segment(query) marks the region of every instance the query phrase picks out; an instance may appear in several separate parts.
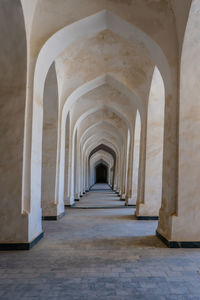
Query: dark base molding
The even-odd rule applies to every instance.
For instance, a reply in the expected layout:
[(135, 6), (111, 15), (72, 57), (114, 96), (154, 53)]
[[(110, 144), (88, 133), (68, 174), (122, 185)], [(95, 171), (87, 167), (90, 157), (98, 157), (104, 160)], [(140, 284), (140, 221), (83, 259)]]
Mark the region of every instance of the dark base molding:
[(88, 190), (86, 190), (86, 193), (90, 191)]
[(200, 241), (189, 241), (183, 242), (185, 241), (180, 242), (176, 241), (168, 241), (166, 238), (156, 231), (156, 234), (159, 239), (163, 242), (170, 248), (200, 248)]
[(160, 218), (157, 216), (137, 216), (136, 214), (136, 219), (139, 220), (157, 220)]
[(65, 207), (74, 207), (75, 205), (75, 203), (71, 204), (67, 205), (69, 204), (65, 204)]
[(125, 204), (125, 206), (130, 207), (136, 208), (136, 205), (132, 204)]
[(120, 197), (120, 201), (125, 201), (125, 199), (121, 198)]
[(79, 198), (75, 198), (77, 199), (74, 199), (74, 201), (78, 201), (77, 202), (81, 200)]
[(65, 212), (61, 213), (60, 215), (56, 216), (44, 216), (43, 215), (42, 220), (48, 221), (46, 220), (51, 221), (55, 221), (61, 219), (64, 215), (65, 217)]
[(30, 250), (34, 246), (43, 238), (44, 234), (44, 232), (42, 232), (42, 233), (38, 235), (35, 239), (30, 242), (26, 243), (0, 243), (0, 251), (8, 251), (13, 250), (11, 251), (20, 250)]

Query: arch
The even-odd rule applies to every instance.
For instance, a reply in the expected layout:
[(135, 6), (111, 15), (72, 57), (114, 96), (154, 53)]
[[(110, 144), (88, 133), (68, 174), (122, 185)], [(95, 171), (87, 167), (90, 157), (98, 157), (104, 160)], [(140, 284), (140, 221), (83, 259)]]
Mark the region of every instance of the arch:
[(100, 150), (103, 150), (111, 154), (113, 158), (114, 162), (113, 169), (113, 177), (112, 186), (114, 189), (114, 178), (115, 174), (116, 160), (116, 154), (114, 150), (108, 146), (104, 144), (100, 144), (100, 145), (96, 147), (90, 152), (89, 157), (89, 161), (91, 158), (91, 156), (95, 153)]
[[(86, 143), (82, 146), (82, 159), (81, 157), (82, 164), (81, 162), (82, 167), (81, 176), (83, 177), (83, 181), (81, 189), (81, 191), (84, 191), (89, 189), (89, 178), (87, 170), (88, 170), (89, 155), (92, 150), (96, 147), (101, 144), (104, 144), (108, 146), (114, 150), (116, 154), (117, 157), (119, 157), (120, 150), (119, 149), (117, 145), (112, 141), (104, 136), (103, 138), (97, 138), (96, 135), (93, 135), (88, 138)], [(118, 162), (118, 160), (115, 161)]]
[[(174, 211), (174, 204), (176, 199), (175, 176), (177, 173), (177, 147), (175, 141), (176, 141), (177, 117), (178, 116), (176, 96), (177, 89), (176, 82), (177, 76), (175, 63), (171, 68), (171, 72), (168, 62), (159, 46), (151, 38), (136, 27), (124, 21), (117, 17), (118, 26), (113, 26), (114, 20), (109, 16), (114, 14), (108, 13), (105, 11), (101, 12), (104, 17), (104, 22), (108, 25), (120, 30), (127, 35), (129, 35), (129, 31), (119, 29), (121, 23), (125, 24), (133, 29), (133, 36), (127, 36), (132, 42), (136, 36), (139, 44), (144, 37), (144, 45), (149, 44), (149, 53), (151, 58), (155, 58), (155, 63), (161, 72), (160, 65), (164, 66), (162, 76), (166, 75), (164, 79), (165, 86), (167, 93), (166, 98), (168, 101), (168, 106), (165, 115), (166, 124), (165, 125), (166, 130), (165, 133), (165, 145), (166, 151), (164, 151), (164, 169), (163, 176), (164, 180), (163, 197), (164, 201), (169, 203), (168, 206), (172, 207), (171, 212), (172, 214)], [(34, 205), (39, 207), (40, 197), (41, 181), (41, 174), (40, 170), (41, 164), (41, 127), (42, 121), (42, 93), (40, 94), (41, 90), (34, 89), (33, 118), (33, 126), (31, 126), (31, 118), (27, 115), (33, 111), (29, 102), (26, 117), (25, 135), (24, 160), (23, 185), (23, 205), (27, 207), (27, 211), (29, 211), (30, 204), (29, 202), (34, 198)], [(72, 25), (74, 25), (76, 29), (80, 24), (83, 25), (80, 20), (68, 27), (72, 34)], [(45, 73), (47, 74), (50, 63), (49, 65), (41, 77), (42, 79), (41, 83), (44, 84), (46, 75), (42, 77)], [(167, 179), (169, 174), (173, 174), (170, 179), (169, 183)], [(171, 157), (170, 164), (168, 162), (169, 157)], [(29, 164), (30, 153), (31, 155), (31, 161)], [(99, 24), (101, 24), (100, 19), (99, 17)], [(59, 30), (56, 34), (61, 33)], [(40, 62), (44, 63), (41, 58)], [(52, 46), (50, 50), (54, 50)], [(168, 69), (164, 69), (166, 65)], [(63, 38), (60, 35), (60, 40)], [(167, 205), (164, 202), (164, 207)], [(85, 25), (89, 23), (86, 21)], [(59, 125), (59, 132), (60, 130), (60, 123)], [(171, 188), (168, 189), (169, 184)], [(87, 20), (89, 19), (87, 18), (83, 20)], [(59, 43), (57, 45), (59, 49)], [(172, 103), (176, 103), (173, 106)], [(170, 61), (170, 66), (172, 62)], [(61, 160), (59, 156), (59, 161)]]
[[(94, 124), (89, 126), (85, 131), (81, 138), (81, 143), (86, 140), (88, 135), (89, 135), (91, 130), (94, 130), (97, 126), (98, 128), (103, 130), (103, 127), (110, 127), (110, 129), (114, 129), (115, 130), (113, 134), (111, 135), (116, 136), (118, 135), (119, 139), (120, 137), (123, 142), (125, 140), (125, 136), (122, 134), (123, 132), (121, 129), (119, 132), (119, 129), (114, 125), (112, 121), (108, 120), (101, 120)], [(117, 128), (118, 130), (118, 132), (116, 132), (116, 130)]]
[[(122, 135), (119, 136), (116, 132), (114, 134), (112, 129), (116, 129), (113, 125), (107, 122), (103, 121), (97, 123), (96, 124), (89, 127), (82, 137), (84, 138), (84, 141), (81, 142), (81, 146), (84, 152), (85, 148), (85, 144), (88, 143), (89, 139), (93, 136), (95, 136), (96, 141), (98, 144), (100, 139), (96, 134), (96, 130), (99, 126), (99, 129), (101, 129), (101, 125), (108, 125), (108, 127), (111, 131), (112, 132), (107, 132), (109, 135), (110, 140), (112, 138), (115, 142), (115, 148), (118, 149), (118, 153), (120, 152), (120, 148), (123, 143), (120, 143), (119, 138), (120, 136), (122, 140)], [(94, 132), (91, 132), (92, 131)], [(105, 139), (105, 136), (104, 137)]]
[[(79, 143), (80, 145), (80, 149), (83, 149), (84, 144), (91, 135), (92, 134), (96, 134), (98, 129), (98, 133), (100, 133), (103, 135), (109, 135), (110, 139), (114, 137), (119, 145), (120, 145), (120, 139), (122, 143), (124, 138), (123, 134), (116, 131), (116, 127), (112, 124), (112, 122), (105, 120), (107, 121), (100, 121), (93, 125), (89, 125), (82, 136)], [(73, 140), (71, 140), (71, 155), (70, 159), (72, 163), (72, 166), (70, 172), (70, 177), (74, 177), (74, 169), (75, 149), (75, 144)], [(73, 202), (74, 196), (74, 183), (72, 179), (70, 186), (70, 202)], [(78, 171), (76, 176), (80, 177), (80, 172)], [(79, 192), (77, 189), (77, 194), (78, 196)]]
[[(67, 48), (71, 44), (84, 36), (90, 37), (106, 29), (108, 29), (113, 32), (123, 37), (131, 42), (130, 43), (143, 45), (143, 50), (145, 47), (152, 62), (157, 65), (163, 77), (167, 79), (166, 83), (170, 85), (171, 72), (166, 58), (163, 52), (156, 42), (150, 37), (141, 30), (132, 24), (125, 21), (110, 11), (104, 10), (93, 15), (78, 21), (72, 24), (65, 27), (57, 32), (46, 41), (41, 50), (38, 56), (35, 72), (34, 81), (34, 87), (37, 91), (37, 96), (41, 95), (46, 75), (50, 66), (57, 56)], [(37, 100), (42, 101), (42, 98)]]
[[(80, 97), (94, 88), (102, 85), (106, 83), (110, 84), (110, 85), (119, 90), (119, 87), (123, 88), (123, 91), (127, 98), (131, 101), (133, 101), (133, 99), (137, 100), (135, 93), (133, 98), (133, 93), (122, 83), (121, 83), (117, 80), (110, 74), (105, 74), (83, 85), (73, 92), (66, 101), (64, 105), (62, 110), (61, 125), (61, 131), (59, 136), (60, 142), (60, 151), (58, 154), (58, 161), (60, 161), (59, 168), (59, 173), (63, 175), (63, 163), (60, 163), (63, 161), (64, 149), (65, 134), (66, 120), (66, 115), (69, 113), (70, 109), (69, 109), (74, 103)], [(58, 184), (58, 197), (59, 201), (62, 201), (63, 195), (63, 178), (64, 177), (60, 176), (60, 180)]]
[(171, 86), (170, 83), (171, 78), (170, 75), (170, 70), (165, 56), (159, 46), (148, 36), (136, 27), (126, 22), (108, 11), (104, 10), (96, 14), (74, 23), (60, 30), (56, 33), (45, 43), (40, 52), (37, 60), (34, 77), (33, 111), (32, 141), (31, 164), (31, 199), (37, 200), (39, 206), (40, 199), (40, 195), (38, 187), (41, 186), (41, 140), (42, 140), (40, 127), (42, 127), (42, 123), (41, 123), (43, 111), (43, 88), (46, 75), (50, 66), (57, 56), (72, 43), (85, 35), (90, 36), (105, 29), (109, 29), (115, 33), (127, 39), (133, 43), (142, 43), (144, 49), (144, 44), (152, 61), (154, 61), (158, 66), (163, 76), (167, 77), (166, 84)]
[(97, 106), (89, 110), (88, 110), (81, 115), (76, 121), (75, 126), (74, 124), (73, 134), (74, 136), (74, 133), (79, 126), (80, 126), (81, 122), (89, 116), (95, 113), (100, 111), (107, 110), (114, 113), (120, 118), (121, 118), (126, 125), (129, 130), (131, 129), (131, 125), (129, 121), (127, 119), (125, 115), (117, 110), (113, 107), (108, 105), (100, 105), (102, 106)]
[(103, 150), (111, 154), (115, 162), (116, 158), (116, 154), (114, 150), (110, 147), (104, 144), (101, 144), (99, 145), (92, 150), (89, 155), (89, 158), (90, 160), (92, 155), (100, 150)]
[(104, 164), (105, 166), (109, 167), (109, 165), (104, 159), (100, 159), (95, 162), (94, 167), (95, 167), (100, 164)]
[[(107, 83), (115, 88), (120, 91), (123, 90), (124, 95), (129, 99), (134, 102), (137, 108), (137, 103), (141, 103), (141, 102), (136, 94), (130, 90), (122, 83), (121, 83), (117, 80), (110, 74), (105, 74), (95, 79), (84, 84), (74, 91), (68, 98), (65, 102), (65, 103), (62, 110), (61, 133), (61, 148), (63, 148), (62, 142), (64, 138), (65, 134), (65, 124), (66, 116), (70, 108), (74, 103), (75, 101), (85, 94), (94, 89), (106, 83)], [(125, 115), (124, 118), (126, 120)]]
[(107, 152), (103, 151), (105, 150), (101, 150), (93, 154), (93, 155), (90, 160), (90, 167), (88, 171), (90, 176), (90, 186), (92, 186), (95, 182), (95, 176), (94, 171), (95, 167), (99, 161), (103, 161), (107, 164), (108, 168), (108, 182), (111, 186), (113, 178), (113, 165), (114, 161), (112, 155)]
[(107, 161), (108, 164), (110, 164), (108, 163), (113, 164), (114, 160), (113, 161), (113, 156), (109, 153), (108, 152), (103, 150), (98, 150), (100, 151), (95, 152), (92, 156), (90, 160), (91, 161), (93, 162), (96, 161), (96, 160), (101, 158)]
[(90, 152), (99, 145), (102, 144), (104, 144), (113, 149), (113, 150), (116, 154), (117, 157), (119, 154), (119, 149), (117, 145), (113, 144), (113, 142), (109, 140), (104, 137), (105, 138), (100, 138), (99, 140), (99, 138), (94, 141), (93, 142), (94, 136), (92, 136), (87, 140), (89, 145), (87, 149), (85, 149), (85, 143), (84, 145), (83, 152), (85, 152), (87, 157), (89, 157)]
[[(141, 103), (139, 95), (138, 96), (135, 92), (131, 90), (121, 82), (114, 77), (113, 74), (104, 74), (90, 81), (85, 83), (79, 87), (74, 91), (71, 94), (66, 100), (62, 109), (62, 125), (65, 121), (65, 119), (68, 112), (74, 103), (82, 96), (86, 94), (92, 90), (105, 84), (107, 84), (114, 88), (125, 95), (130, 101), (134, 103), (136, 107)], [(141, 114), (143, 114), (143, 110), (139, 107)]]
[[(120, 151), (116, 145), (112, 143), (110, 139), (109, 140), (104, 138), (105, 139), (99, 139), (95, 140), (91, 138), (88, 142), (88, 146), (89, 145), (87, 149), (85, 149), (85, 160), (84, 164), (86, 164), (87, 165), (89, 161), (89, 155), (92, 150), (101, 144), (104, 144), (110, 147), (116, 154), (116, 164), (115, 171), (116, 169), (113, 179), (114, 177), (114, 181), (116, 181), (117, 172), (119, 165), (120, 155)], [(84, 149), (83, 150), (84, 152)], [(111, 184), (112, 186), (112, 183)]]

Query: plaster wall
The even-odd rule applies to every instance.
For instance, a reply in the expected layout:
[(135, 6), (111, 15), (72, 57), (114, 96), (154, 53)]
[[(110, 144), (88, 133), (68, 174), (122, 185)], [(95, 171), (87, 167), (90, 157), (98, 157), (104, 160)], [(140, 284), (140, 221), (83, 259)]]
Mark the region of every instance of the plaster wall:
[(35, 16), (35, 10), (37, 6), (38, 2), (38, 0), (21, 0), (21, 4), (23, 9), (24, 15), (24, 19), (26, 31), (27, 40), (29, 40), (31, 33), (32, 27), (32, 23)]
[(25, 211), (22, 205), (22, 181), (23, 159), (24, 120), (25, 108), (26, 86), (26, 35), (22, 9), (20, 1), (4, 0), (0, 2), (0, 91), (0, 182), (0, 189), (1, 193), (0, 202), (0, 243), (10, 243), (29, 242), (28, 221), (28, 211)]
[(59, 200), (64, 200), (65, 204), (67, 204), (67, 202), (66, 202), (69, 197), (69, 193), (70, 177), (70, 170), (69, 157), (70, 151), (69, 147), (70, 131), (70, 113), (68, 113), (65, 126), (66, 128), (65, 133), (66, 131), (66, 135), (64, 139), (65, 140), (64, 145), (65, 150), (63, 154), (62, 156), (61, 154), (61, 166), (63, 163), (64, 167), (61, 169), (60, 170), (60, 179), (62, 179), (58, 182), (61, 184), (60, 189), (62, 186), (63, 191), (61, 193), (61, 198), (59, 193)]
[(199, 221), (200, 217), (199, 210), (199, 181), (200, 171), (199, 164), (200, 158), (199, 153), (200, 145), (199, 141), (200, 123), (200, 116), (199, 93), (200, 87), (199, 83), (200, 73), (199, 65), (200, 59), (200, 42), (199, 38), (200, 26), (200, 0), (194, 0), (192, 3), (188, 21), (185, 33), (182, 51), (181, 62), (180, 89), (180, 114), (179, 137), (179, 166), (178, 189), (177, 213), (172, 216), (171, 231), (170, 240), (187, 241), (200, 241)]
[(165, 100), (164, 87), (163, 83), (162, 78), (157, 68), (155, 68), (152, 80), (151, 90), (150, 91), (148, 108), (147, 127), (146, 152), (145, 184), (145, 189), (144, 202), (140, 201), (137, 210), (137, 216), (158, 216), (161, 204), (162, 192), (162, 176), (163, 154), (163, 146), (164, 124), (164, 104)]
[[(55, 65), (53, 64), (49, 70), (46, 80), (44, 92), (44, 99), (43, 122), (43, 132), (42, 165), (42, 212), (43, 216), (57, 216), (60, 212), (58, 208), (56, 194), (56, 179), (57, 171), (56, 167), (57, 163), (57, 147), (58, 115), (58, 94), (57, 79), (55, 71)], [(64, 205), (63, 208), (61, 212), (65, 211), (64, 210)]]
[(135, 124), (134, 144), (134, 148), (133, 153), (134, 151), (133, 164), (133, 183), (132, 181), (133, 189), (133, 193), (131, 201), (129, 201), (129, 204), (136, 204), (136, 203), (138, 199), (138, 174), (139, 170), (140, 152), (140, 147), (141, 129), (141, 120), (139, 112), (137, 111), (136, 115)]

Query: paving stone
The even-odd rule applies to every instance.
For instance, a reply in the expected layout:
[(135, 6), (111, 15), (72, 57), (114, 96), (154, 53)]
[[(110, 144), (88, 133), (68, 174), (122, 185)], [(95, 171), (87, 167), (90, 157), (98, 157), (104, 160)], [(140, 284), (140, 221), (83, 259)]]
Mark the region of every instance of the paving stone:
[[(168, 249), (155, 235), (157, 221), (140, 222), (133, 218), (134, 208), (92, 209), (76, 209), (66, 209), (66, 216), (58, 221), (44, 221), (45, 238), (30, 251), (24, 251), (2, 252), (0, 256), (0, 300), (37, 300), (55, 299), (72, 300), (148, 300), (200, 300), (200, 251), (196, 249)], [(101, 205), (98, 201), (106, 202), (106, 195), (99, 197), (99, 192), (91, 192), (88, 198), (83, 197), (79, 203), (84, 206), (84, 201), (93, 203), (97, 206)], [(112, 203), (118, 201), (115, 196)], [(109, 196), (109, 201), (113, 198)]]

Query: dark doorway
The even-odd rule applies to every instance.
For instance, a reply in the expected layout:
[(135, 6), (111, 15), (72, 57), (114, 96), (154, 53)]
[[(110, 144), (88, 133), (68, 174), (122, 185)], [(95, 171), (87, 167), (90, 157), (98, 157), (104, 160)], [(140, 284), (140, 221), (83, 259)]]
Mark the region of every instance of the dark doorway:
[(101, 163), (102, 164), (97, 165), (96, 168), (96, 183), (108, 183), (107, 176), (108, 169), (107, 166)]

